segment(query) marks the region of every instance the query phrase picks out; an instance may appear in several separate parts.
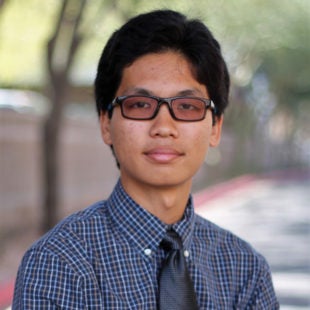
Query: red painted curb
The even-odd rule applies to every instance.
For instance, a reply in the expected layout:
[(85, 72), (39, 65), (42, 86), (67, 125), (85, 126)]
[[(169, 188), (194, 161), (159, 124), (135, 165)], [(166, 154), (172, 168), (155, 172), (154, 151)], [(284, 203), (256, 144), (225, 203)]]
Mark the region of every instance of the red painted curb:
[(253, 175), (243, 175), (245, 176), (238, 177), (234, 179), (209, 187), (204, 190), (193, 195), (194, 199), (194, 203), (195, 207), (199, 208), (199, 207), (207, 202), (212, 200), (221, 198), (229, 193), (230, 193), (238, 189), (243, 188), (252, 184), (253, 182), (258, 180), (258, 177), (257, 177)]
[(13, 298), (14, 288), (14, 281), (12, 281), (10, 282), (5, 284), (1, 284), (0, 287), (0, 309), (3, 310), (10, 306), (12, 302)]
[(259, 180), (280, 180), (284, 181), (289, 180), (301, 180), (310, 178), (310, 169), (294, 169), (278, 170), (274, 170), (270, 172), (253, 175), (243, 175), (227, 181), (214, 185), (194, 194), (194, 205), (198, 208), (207, 202), (224, 197), (226, 195), (236, 190), (250, 186), (255, 182)]

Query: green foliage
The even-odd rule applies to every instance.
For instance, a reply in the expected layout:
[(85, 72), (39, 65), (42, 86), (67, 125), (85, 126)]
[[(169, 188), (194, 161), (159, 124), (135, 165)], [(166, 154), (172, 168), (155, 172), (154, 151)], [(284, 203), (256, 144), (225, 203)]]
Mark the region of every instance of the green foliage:
[[(275, 0), (258, 0), (254, 1), (242, 0), (208, 0), (204, 1), (198, 0), (187, 1), (183, 0), (159, 0), (155, 1), (145, 0), (104, 0), (90, 0), (87, 5), (85, 16), (81, 29), (85, 36), (85, 42), (76, 62), (76, 71), (80, 75), (90, 75), (85, 69), (94, 67), (105, 41), (112, 32), (116, 28), (126, 19), (138, 13), (154, 9), (165, 8), (175, 9), (194, 17), (202, 18), (209, 26), (222, 43), (224, 53), (229, 62), (232, 74), (236, 74), (236, 79), (241, 78), (240, 84), (246, 83), (263, 60), (266, 55), (271, 59), (276, 57), (277, 50), (283, 48), (292, 48), (297, 51), (303, 50), (305, 54), (310, 53), (310, 42), (309, 38), (310, 28), (310, 2), (306, 0), (281, 1)], [(0, 13), (0, 64), (2, 71), (0, 78), (0, 83), (8, 85), (13, 84), (34, 84), (44, 80), (44, 47), (50, 34), (61, 4), (61, 0), (29, 0), (25, 1), (9, 0)], [(282, 61), (287, 62), (284, 54)]]
[(0, 85), (8, 86), (27, 85), (37, 83), (44, 80), (45, 72), (44, 55), (46, 42), (51, 32), (53, 23), (55, 19), (59, 5), (52, 0), (47, 0), (43, 1), (37, 0), (29, 0), (25, 1), (13, 0), (8, 0), (4, 5), (0, 13), (0, 64), (1, 70), (0, 81)]

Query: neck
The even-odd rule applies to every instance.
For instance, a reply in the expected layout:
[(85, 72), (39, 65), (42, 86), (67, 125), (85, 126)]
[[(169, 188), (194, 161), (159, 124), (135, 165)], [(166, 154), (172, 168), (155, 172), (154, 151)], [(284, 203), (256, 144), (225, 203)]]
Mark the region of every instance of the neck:
[(191, 186), (191, 182), (182, 185), (167, 187), (160, 187), (148, 186), (144, 183), (142, 187), (138, 184), (132, 183), (127, 183), (121, 180), (123, 186), (125, 190), (131, 197), (138, 204), (158, 218), (163, 222), (167, 224), (171, 224), (175, 223), (181, 219), (184, 213), (188, 200), (190, 192)]

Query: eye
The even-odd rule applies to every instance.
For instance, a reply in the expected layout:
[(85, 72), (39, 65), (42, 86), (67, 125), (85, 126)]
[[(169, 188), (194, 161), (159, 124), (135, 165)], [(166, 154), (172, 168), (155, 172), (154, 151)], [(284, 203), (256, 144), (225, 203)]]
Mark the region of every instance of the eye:
[(150, 106), (150, 103), (142, 101), (135, 101), (137, 102), (133, 102), (130, 104), (130, 108), (141, 109), (145, 109), (150, 108), (151, 104)]
[(202, 107), (200, 102), (194, 101), (185, 101), (181, 102), (178, 102), (177, 107), (178, 110), (183, 111), (197, 111), (201, 110)]
[(144, 109), (148, 109), (152, 108), (152, 103), (147, 100), (143, 98), (139, 98), (131, 97), (133, 98), (128, 98), (128, 99), (124, 101), (124, 105), (125, 105), (127, 109), (137, 109), (141, 110)]
[(181, 103), (183, 104), (179, 104), (178, 107), (179, 110), (194, 110), (198, 108), (192, 104), (188, 103)]

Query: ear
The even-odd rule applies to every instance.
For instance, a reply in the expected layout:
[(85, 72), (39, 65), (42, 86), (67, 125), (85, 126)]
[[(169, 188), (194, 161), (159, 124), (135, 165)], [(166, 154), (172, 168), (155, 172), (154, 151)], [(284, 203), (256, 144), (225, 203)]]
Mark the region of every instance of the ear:
[(100, 123), (101, 135), (104, 142), (108, 145), (112, 145), (112, 140), (110, 130), (110, 119), (107, 111), (102, 111), (100, 115)]
[(220, 142), (221, 135), (222, 129), (223, 119), (223, 115), (219, 116), (221, 117), (216, 117), (215, 115), (215, 122), (212, 126), (212, 131), (211, 133), (209, 145), (212, 147), (217, 147)]

